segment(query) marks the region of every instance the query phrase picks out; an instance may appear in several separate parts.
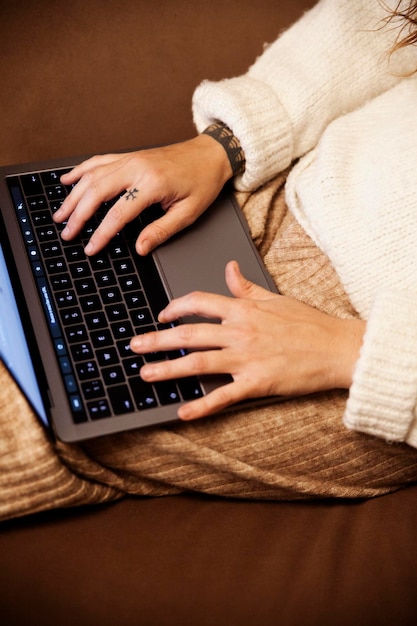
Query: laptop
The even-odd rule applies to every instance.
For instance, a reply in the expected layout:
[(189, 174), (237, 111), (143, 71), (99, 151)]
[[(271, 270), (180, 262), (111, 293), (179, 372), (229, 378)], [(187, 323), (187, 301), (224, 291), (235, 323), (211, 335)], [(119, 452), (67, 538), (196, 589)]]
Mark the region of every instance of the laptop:
[[(138, 372), (145, 359), (177, 358), (181, 352), (140, 356), (130, 351), (129, 342), (133, 335), (159, 328), (156, 316), (169, 300), (195, 290), (200, 290), (229, 295), (224, 276), (225, 265), (230, 260), (237, 259), (245, 276), (272, 291), (276, 289), (252, 242), (246, 221), (230, 190), (225, 189), (199, 220), (146, 257), (137, 256), (134, 246), (139, 230), (162, 213), (159, 205), (152, 205), (122, 230), (103, 251), (88, 259), (83, 252), (84, 245), (111, 203), (104, 204), (78, 237), (70, 242), (64, 242), (59, 235), (63, 226), (54, 224), (52, 216), (70, 190), (60, 183), (60, 176), (83, 159), (65, 158), (52, 161), (0, 167), (0, 357), (27, 398), (38, 417), (51, 434), (66, 442), (74, 442), (137, 428), (177, 421), (177, 411), (180, 404), (207, 393), (230, 380), (228, 375), (196, 376), (153, 384), (142, 382)], [(186, 322), (199, 322), (196, 317)]]

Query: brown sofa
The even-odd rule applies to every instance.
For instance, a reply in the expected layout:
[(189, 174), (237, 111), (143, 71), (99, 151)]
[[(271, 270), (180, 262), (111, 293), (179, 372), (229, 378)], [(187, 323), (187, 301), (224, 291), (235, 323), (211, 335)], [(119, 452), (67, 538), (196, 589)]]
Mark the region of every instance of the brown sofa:
[[(5, 626), (122, 626), (126, 625), (173, 626), (366, 625), (409, 626), (417, 621), (417, 486), (370, 501), (325, 501), (305, 503), (231, 501), (191, 494), (157, 499), (128, 499), (103, 507), (56, 511), (4, 523), (0, 527), (0, 622)], [(5, 0), (0, 2), (1, 96), (0, 164), (23, 162), (56, 156), (92, 153), (181, 140), (193, 134), (190, 105), (192, 90), (204, 78), (216, 79), (241, 73), (274, 37), (315, 2), (304, 0), (121, 0), (63, 0)]]

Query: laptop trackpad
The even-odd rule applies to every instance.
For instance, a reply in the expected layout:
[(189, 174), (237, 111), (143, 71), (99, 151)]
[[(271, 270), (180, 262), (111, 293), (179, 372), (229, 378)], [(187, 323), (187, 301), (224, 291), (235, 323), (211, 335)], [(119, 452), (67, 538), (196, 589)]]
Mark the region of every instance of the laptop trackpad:
[(270, 290), (277, 291), (263, 264), (251, 239), (247, 224), (231, 193), (220, 196), (206, 212), (191, 226), (172, 238), (165, 244), (159, 247), (154, 254), (155, 259), (170, 297), (174, 298), (196, 290), (211, 292), (231, 296), (225, 281), (225, 265), (232, 260), (238, 261), (242, 272), (245, 277)]

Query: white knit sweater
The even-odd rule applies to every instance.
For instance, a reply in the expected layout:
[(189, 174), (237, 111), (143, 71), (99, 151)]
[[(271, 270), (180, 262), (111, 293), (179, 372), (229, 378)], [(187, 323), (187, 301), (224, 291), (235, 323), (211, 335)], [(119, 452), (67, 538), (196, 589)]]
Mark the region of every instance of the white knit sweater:
[(416, 48), (409, 47), (389, 55), (398, 32), (394, 23), (386, 24), (387, 11), (379, 0), (322, 0), (267, 48), (245, 75), (215, 83), (206, 81), (197, 88), (193, 101), (194, 119), (199, 132), (215, 120), (225, 122), (240, 140), (246, 156), (246, 172), (234, 181), (239, 190), (253, 190), (298, 159), (287, 182), (287, 199), (289, 207), (304, 228), (330, 259), (359, 314), (369, 321), (343, 420), (348, 427), (393, 441), (405, 441), (417, 448), (417, 73)]

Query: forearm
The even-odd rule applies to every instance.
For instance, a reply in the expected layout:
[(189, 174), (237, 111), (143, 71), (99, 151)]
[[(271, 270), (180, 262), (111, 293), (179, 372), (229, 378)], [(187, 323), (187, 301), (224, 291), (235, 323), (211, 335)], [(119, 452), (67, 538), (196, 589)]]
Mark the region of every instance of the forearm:
[(360, 357), (356, 366), (344, 419), (345, 425), (349, 428), (396, 442), (405, 441), (417, 448), (417, 426), (416, 421), (417, 383), (417, 295), (400, 292), (387, 291), (378, 295), (371, 310), (368, 322)]

